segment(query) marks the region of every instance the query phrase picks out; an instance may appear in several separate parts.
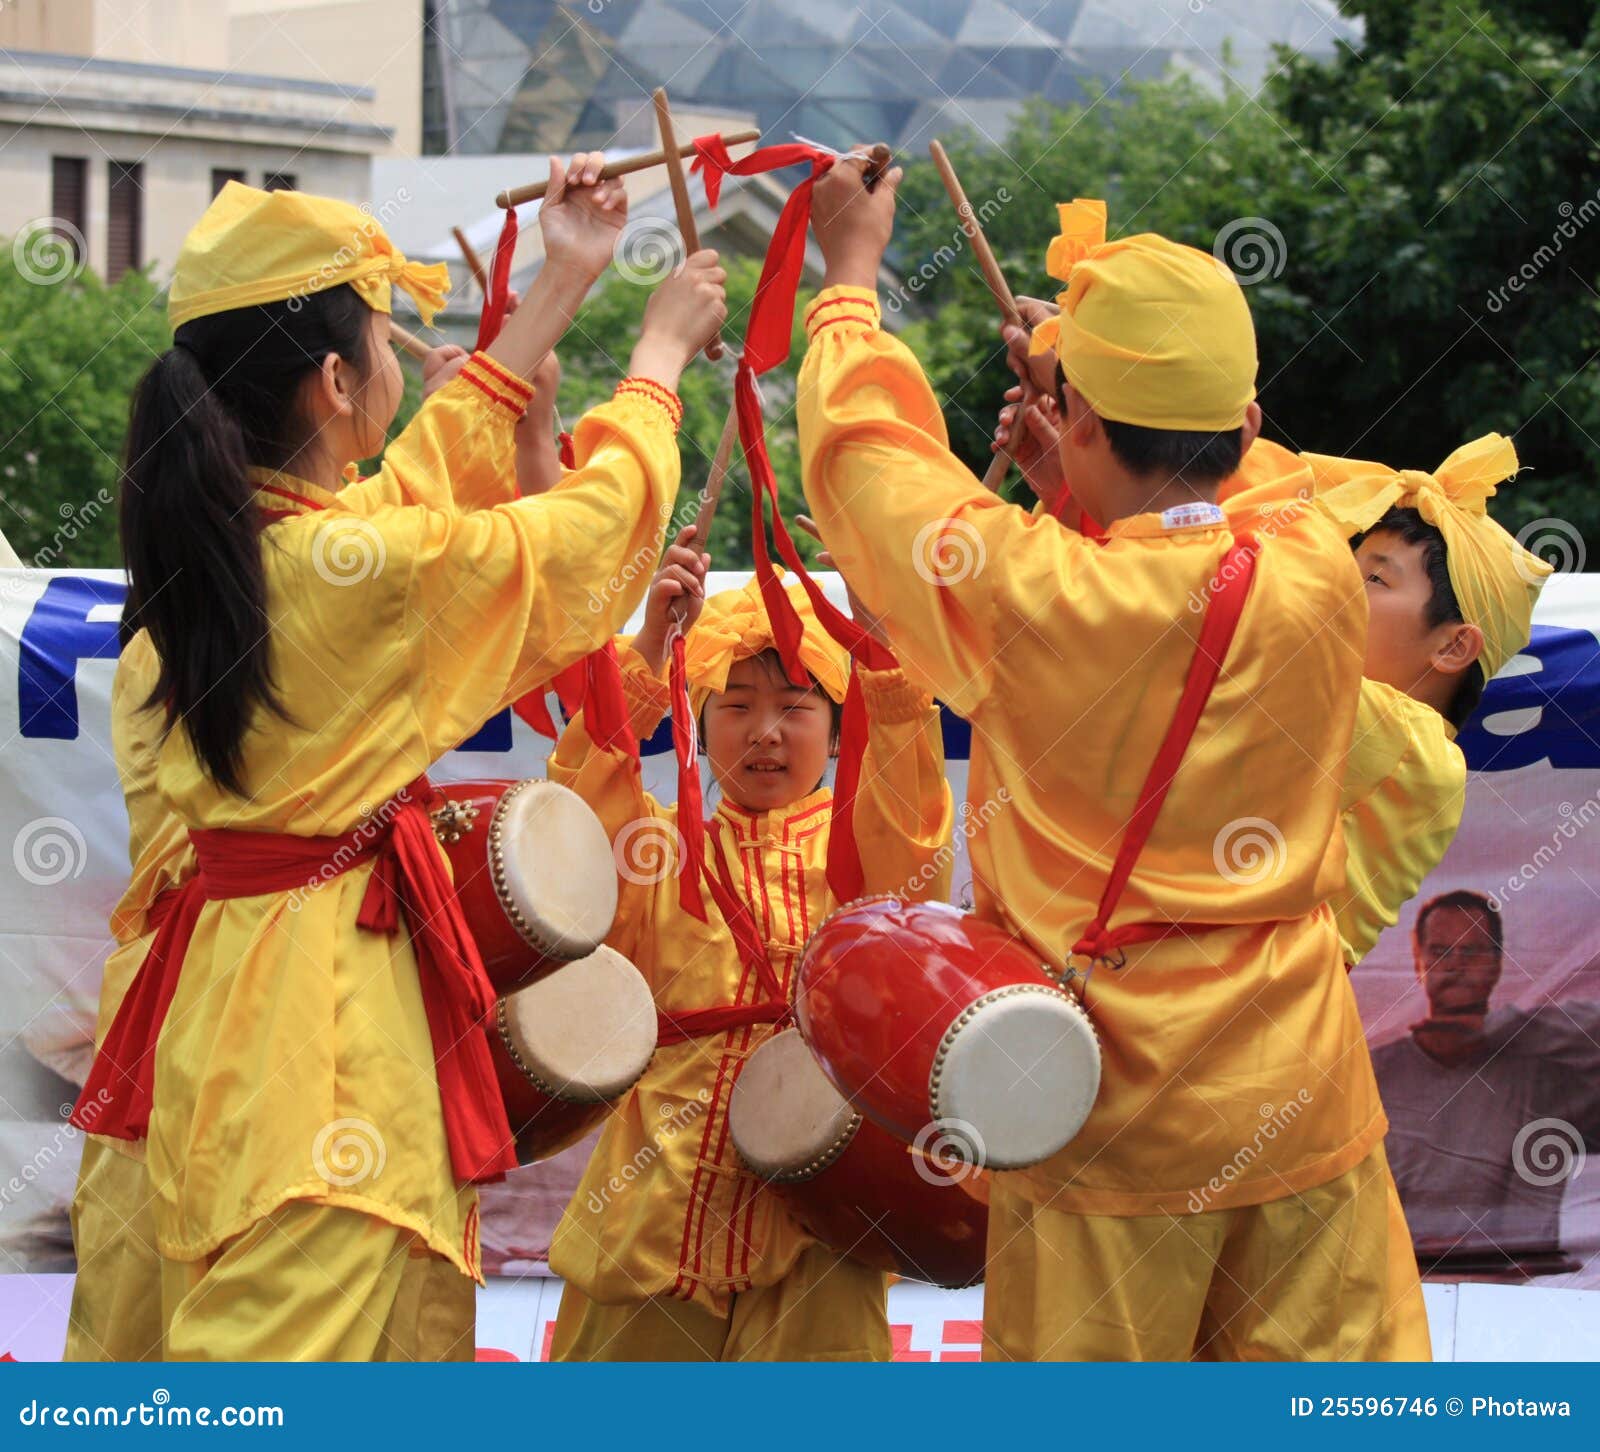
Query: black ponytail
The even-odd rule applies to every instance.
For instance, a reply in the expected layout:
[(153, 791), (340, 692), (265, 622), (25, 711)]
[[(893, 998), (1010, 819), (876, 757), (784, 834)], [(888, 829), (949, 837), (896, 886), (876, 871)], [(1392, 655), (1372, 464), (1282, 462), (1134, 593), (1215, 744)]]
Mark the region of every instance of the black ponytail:
[(332, 353), (349, 360), (366, 376), (370, 309), (351, 288), (342, 285), (307, 297), (220, 313), (188, 322), (176, 331), (175, 344), (148, 369), (134, 395), (121, 485), (120, 532), (129, 588), (121, 628), (124, 644), (140, 628), (148, 630), (160, 661), (160, 677), (147, 705), (165, 707), (169, 724), (181, 720), (204, 771), (228, 792), (243, 793), (243, 736), (258, 707), (284, 716), (271, 671), (265, 579), (250, 467), (282, 468), (306, 443), (306, 426), (297, 414), (300, 383)]

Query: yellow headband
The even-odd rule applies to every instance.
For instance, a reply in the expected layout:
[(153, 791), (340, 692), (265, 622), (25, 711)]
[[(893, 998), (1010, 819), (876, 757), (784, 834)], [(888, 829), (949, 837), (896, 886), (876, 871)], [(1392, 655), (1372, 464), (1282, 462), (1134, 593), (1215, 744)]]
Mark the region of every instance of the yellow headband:
[(1553, 567), (1526, 549), (1487, 513), (1487, 502), (1501, 482), (1515, 475), (1520, 464), (1510, 439), (1490, 433), (1457, 449), (1431, 474), (1414, 470), (1396, 471), (1371, 462), (1309, 454), (1301, 456), (1313, 471), (1319, 505), (1350, 536), (1373, 527), (1391, 507), (1414, 508), (1444, 536), (1448, 575), (1465, 621), (1481, 628), (1485, 643), (1480, 659), (1486, 679), (1491, 678), (1529, 642), (1534, 605)]
[(1101, 418), (1158, 429), (1219, 432), (1240, 427), (1253, 396), (1257, 359), (1253, 326), (1244, 294), (1230, 271), (1213, 256), (1150, 233), (1106, 243), (1104, 202), (1081, 198), (1059, 206), (1061, 233), (1051, 242), (1046, 262), (1050, 274), (1068, 285), (1058, 296), (1062, 312), (1034, 329), (1030, 351), (1056, 350), (1066, 378)]
[(169, 321), (174, 330), (193, 319), (230, 310), (306, 296), (348, 283), (376, 312), (392, 312), (392, 288), (396, 285), (413, 296), (424, 324), (429, 324), (449, 289), (446, 265), (413, 263), (397, 250), (372, 214), (346, 202), (290, 191), (264, 191), (229, 181), (186, 238), (179, 253), (169, 293)]
[[(752, 578), (744, 587), (711, 595), (685, 642), (685, 665), (693, 707), (697, 713), (709, 694), (725, 690), (731, 666), (777, 646), (756, 579)], [(802, 585), (791, 584), (786, 591), (802, 623), (802, 636), (799, 649), (800, 661), (830, 698), (842, 704), (848, 687), (849, 657), (820, 624)]]

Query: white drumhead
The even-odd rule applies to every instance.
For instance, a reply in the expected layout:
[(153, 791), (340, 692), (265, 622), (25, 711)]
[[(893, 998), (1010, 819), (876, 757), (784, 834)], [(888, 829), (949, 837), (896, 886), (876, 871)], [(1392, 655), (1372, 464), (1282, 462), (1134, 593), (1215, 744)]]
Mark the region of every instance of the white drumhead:
[(931, 1098), (937, 1121), (960, 1126), (959, 1133), (972, 1137), (982, 1164), (994, 1169), (1019, 1169), (1040, 1162), (1063, 1148), (1081, 1129), (1098, 1093), (1101, 1069), (1100, 1043), (1086, 1013), (1070, 995), (1043, 984), (996, 991), (975, 1003), (968, 1018), (947, 1034), (934, 1070)]
[(644, 978), (627, 958), (604, 945), (586, 958), (565, 965), (546, 978), (506, 996), (505, 1005), (506, 1032), (522, 1062), (553, 1094), (579, 1103), (612, 1100), (635, 1084), (648, 1066), (656, 1046), (657, 1020), (653, 997)]
[(733, 1088), (728, 1119), (736, 1148), (752, 1169), (767, 1179), (801, 1179), (820, 1170), (847, 1141), (857, 1121), (856, 1113), (828, 1081), (798, 1032), (792, 1028), (783, 1030), (761, 1045), (746, 1062)]
[(609, 839), (597, 816), (576, 793), (558, 784), (532, 778), (503, 797), (492, 825), (490, 849), (498, 892), (525, 939), (552, 957), (579, 960), (599, 946), (615, 921), (618, 897), (617, 873)]

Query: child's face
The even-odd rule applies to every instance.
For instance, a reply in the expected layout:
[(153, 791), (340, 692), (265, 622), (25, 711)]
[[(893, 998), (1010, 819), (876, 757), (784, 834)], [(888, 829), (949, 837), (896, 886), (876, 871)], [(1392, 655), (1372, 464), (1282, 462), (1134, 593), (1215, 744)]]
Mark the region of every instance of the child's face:
[(757, 656), (737, 662), (730, 670), (725, 690), (708, 698), (703, 714), (704, 744), (715, 780), (728, 799), (747, 810), (761, 812), (789, 806), (817, 788), (826, 767), (832, 743), (832, 712), (828, 698), (819, 688), (796, 689), (778, 666)]
[(1355, 552), (1364, 579), (1369, 603), (1369, 621), (1364, 676), (1410, 694), (1429, 673), (1438, 645), (1437, 636), (1444, 627), (1430, 628), (1426, 621), (1433, 590), (1426, 569), (1424, 544), (1406, 542), (1397, 532), (1379, 531), (1367, 535)]

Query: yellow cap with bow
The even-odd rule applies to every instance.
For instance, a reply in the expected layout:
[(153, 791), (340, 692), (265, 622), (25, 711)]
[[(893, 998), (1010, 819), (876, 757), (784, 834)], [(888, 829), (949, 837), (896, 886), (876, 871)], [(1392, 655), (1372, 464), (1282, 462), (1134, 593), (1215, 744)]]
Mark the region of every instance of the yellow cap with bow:
[(1059, 294), (1060, 314), (1034, 328), (1031, 352), (1056, 351), (1066, 378), (1102, 419), (1160, 429), (1220, 432), (1240, 427), (1254, 395), (1257, 360), (1254, 328), (1243, 292), (1232, 273), (1212, 255), (1151, 233), (1105, 242), (1105, 202), (1079, 199), (1059, 206), (1061, 232), (1050, 244), (1046, 268), (1067, 287)]
[[(776, 641), (755, 576), (742, 587), (710, 596), (685, 642), (685, 670), (696, 713), (708, 694), (725, 690), (730, 669), (735, 663), (776, 647)], [(800, 662), (833, 701), (843, 703), (849, 683), (849, 655), (823, 628), (802, 585), (794, 583), (785, 590), (801, 622)]]
[(190, 320), (226, 311), (307, 296), (347, 283), (376, 311), (390, 313), (393, 286), (411, 294), (425, 324), (430, 323), (448, 291), (447, 265), (413, 263), (398, 251), (371, 213), (347, 202), (284, 190), (268, 192), (229, 181), (186, 237), (178, 256), (169, 293), (168, 318), (174, 331)]
[(1487, 434), (1459, 448), (1431, 473), (1394, 469), (1373, 462), (1310, 454), (1300, 456), (1312, 469), (1319, 506), (1350, 536), (1374, 527), (1391, 508), (1412, 508), (1443, 534), (1449, 579), (1465, 621), (1481, 628), (1485, 643), (1480, 659), (1486, 679), (1493, 677), (1530, 640), (1533, 609), (1552, 566), (1528, 550), (1487, 514), (1487, 502), (1501, 482), (1515, 475), (1520, 465), (1512, 441), (1499, 434)]

